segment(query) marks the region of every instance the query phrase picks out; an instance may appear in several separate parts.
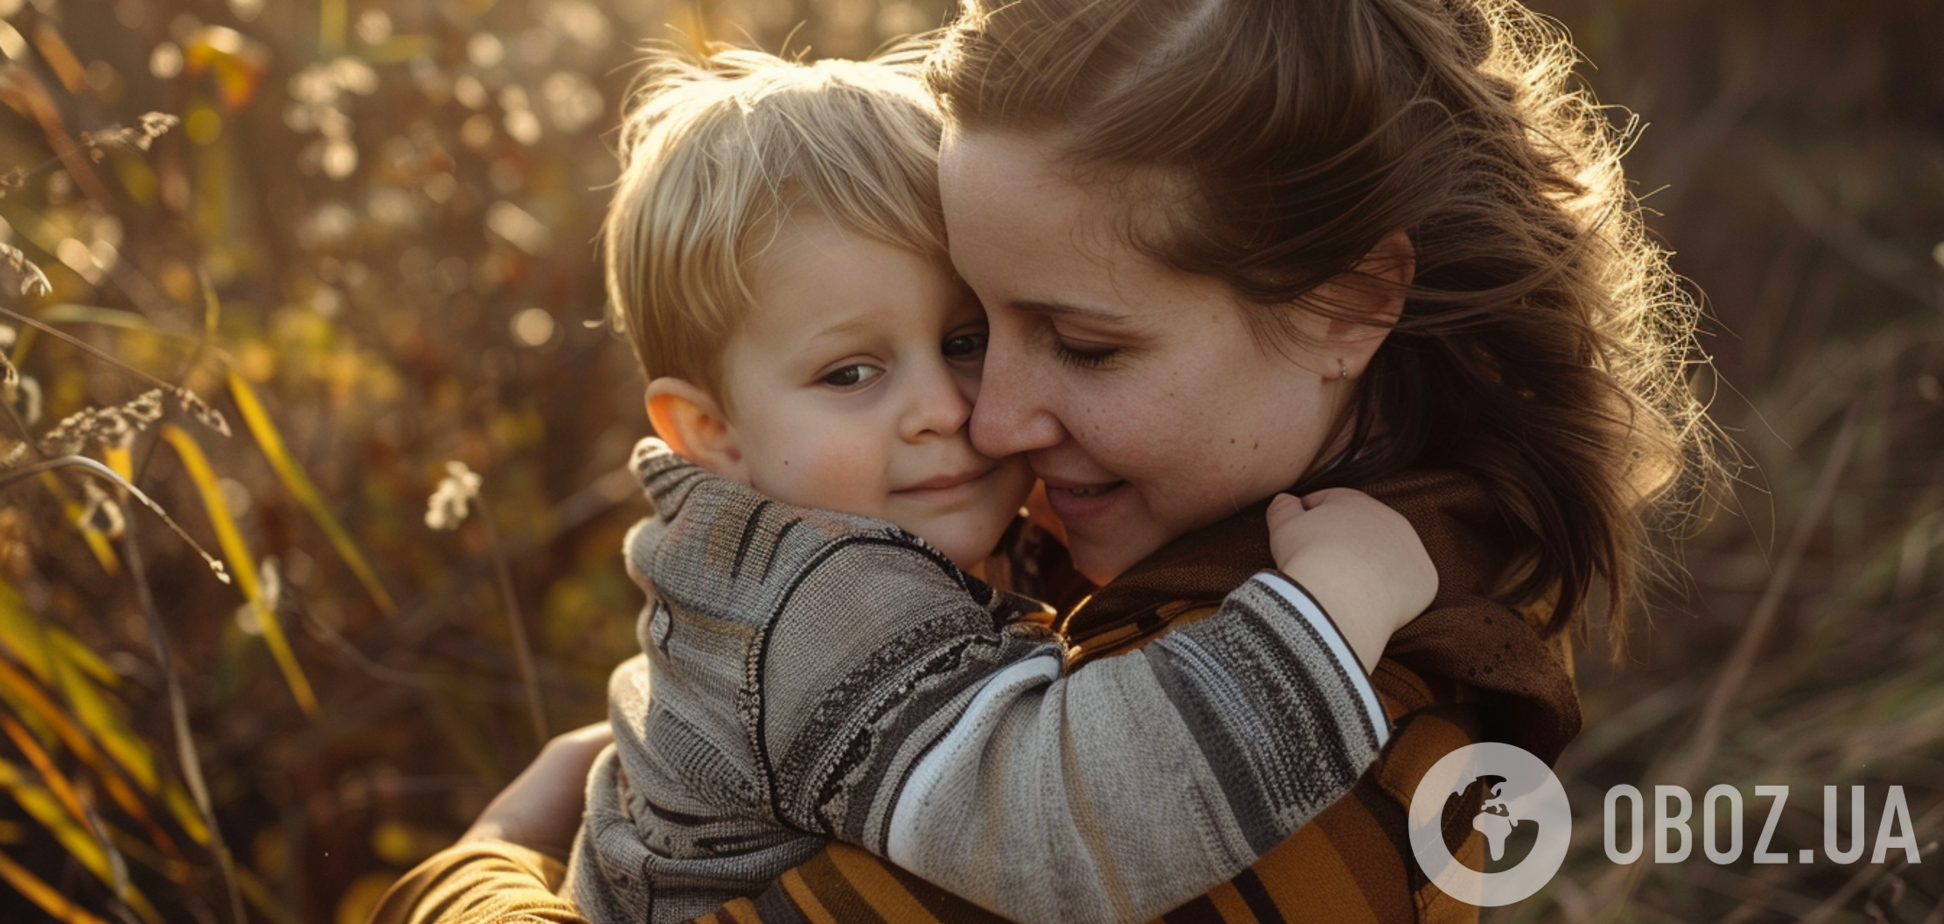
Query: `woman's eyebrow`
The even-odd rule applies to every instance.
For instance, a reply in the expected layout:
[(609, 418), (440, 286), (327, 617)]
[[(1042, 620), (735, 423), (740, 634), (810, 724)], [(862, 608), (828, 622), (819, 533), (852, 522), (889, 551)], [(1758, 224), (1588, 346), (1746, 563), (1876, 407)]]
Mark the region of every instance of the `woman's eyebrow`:
[(1056, 302), (1032, 301), (1015, 301), (1010, 304), (1017, 310), (1036, 314), (1069, 317), (1113, 323), (1124, 323), (1127, 319), (1121, 313), (1101, 308)]

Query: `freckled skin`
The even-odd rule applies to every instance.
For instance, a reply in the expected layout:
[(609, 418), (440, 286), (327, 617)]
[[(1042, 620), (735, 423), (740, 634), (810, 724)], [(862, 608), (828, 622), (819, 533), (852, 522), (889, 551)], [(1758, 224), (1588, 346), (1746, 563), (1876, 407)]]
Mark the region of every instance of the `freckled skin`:
[[(1109, 580), (1173, 539), (1290, 486), (1332, 448), (1323, 443), (1351, 393), (1335, 376), (1343, 352), (1311, 350), (1302, 343), (1327, 343), (1325, 323), (1305, 315), (1296, 322), (1308, 339), (1279, 349), (1258, 347), (1233, 291), (1219, 280), (1185, 274), (1160, 264), (1126, 243), (1120, 199), (1075, 185), (1061, 170), (1056, 148), (1044, 138), (996, 132), (950, 132), (941, 151), (941, 186), (955, 267), (984, 303), (991, 328), (984, 385), (971, 424), (973, 442), (988, 455), (1026, 454), (1064, 525), (1077, 567), (1096, 582)], [(1106, 353), (1099, 362), (1075, 361), (1074, 356)]]
[[(1033, 486), (1024, 457), (990, 458), (973, 449), (967, 425), (980, 385), (985, 329), (984, 314), (945, 267), (917, 254), (859, 236), (816, 215), (794, 217), (755, 264), (751, 282), (756, 304), (725, 348), (723, 362), (728, 426), (740, 457), (728, 475), (784, 502), (884, 518), (923, 538), (961, 565), (969, 568), (988, 556)], [(911, 490), (930, 479), (978, 475), (963, 486), (940, 491)]]

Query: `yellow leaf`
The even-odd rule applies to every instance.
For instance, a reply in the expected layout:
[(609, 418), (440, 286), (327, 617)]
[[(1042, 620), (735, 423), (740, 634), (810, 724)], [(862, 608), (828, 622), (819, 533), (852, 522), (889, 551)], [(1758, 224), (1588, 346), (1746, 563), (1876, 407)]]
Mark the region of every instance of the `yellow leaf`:
[(90, 739), (79, 729), (65, 711), (27, 677), (6, 660), (0, 658), (0, 694), (23, 720), (31, 718), (51, 729), (75, 755), (95, 769), (112, 789), (116, 784), (125, 785)]
[(381, 610), (388, 615), (395, 611), (395, 604), (358, 548), (348, 532), (331, 512), (315, 484), (291, 456), (279, 432), (265, 411), (254, 390), (232, 370), (228, 377), (232, 397), (247, 426), (287, 489), (311, 514), (341, 557), (364, 585)]
[(0, 852), (0, 878), (54, 919), (62, 924), (109, 924), (105, 920), (89, 913), (72, 903), (59, 891), (24, 868), (16, 864), (4, 854)]
[(120, 680), (114, 669), (83, 643), (65, 631), (55, 630), (50, 640), (62, 656), (102, 685), (113, 688), (118, 685)]
[(53, 305), (36, 312), (37, 319), (50, 324), (89, 324), (145, 333), (156, 336), (193, 343), (195, 338), (187, 334), (158, 327), (143, 315), (130, 311), (83, 304), (64, 303)]
[(377, 871), (365, 873), (352, 882), (341, 895), (334, 913), (334, 921), (338, 924), (360, 924), (370, 919), (380, 900), (399, 876), (395, 872)]
[(103, 453), (105, 463), (118, 474), (132, 483), (134, 479), (131, 454), (129, 448), (118, 446), (105, 447)]
[(108, 697), (101, 688), (91, 683), (66, 658), (55, 658), (54, 662), (59, 686), (72, 708), (74, 716), (115, 759), (145, 792), (155, 792), (157, 779), (153, 755), (144, 742), (128, 725), (121, 705)]
[(162, 795), (171, 816), (175, 818), (180, 827), (198, 844), (207, 845), (211, 842), (209, 830), (199, 810), (187, 792), (179, 784), (171, 783), (164, 787)]
[(262, 880), (245, 868), (237, 868), (234, 873), (239, 892), (250, 904), (276, 924), (302, 924), (302, 919), (281, 904), (272, 891), (263, 884)]
[(319, 58), (329, 59), (342, 53), (345, 43), (348, 10), (346, 0), (322, 0), (319, 5)]
[(106, 536), (85, 523), (86, 508), (68, 492), (64, 485), (51, 473), (43, 473), (42, 480), (63, 506), (65, 518), (81, 532), (90, 550), (110, 576), (119, 576), (121, 572), (119, 559)]
[(27, 610), (24, 603), (8, 585), (0, 582), (0, 647), (12, 653), (17, 661), (35, 676), (45, 682), (49, 682), (52, 675), (46, 646), (42, 642), (42, 629), (39, 619)]
[(254, 558), (245, 544), (223, 498), (217, 478), (201, 448), (187, 432), (172, 424), (163, 424), (159, 435), (174, 448), (192, 482), (196, 485), (219, 543), (239, 588), (257, 613), (263, 636), (301, 709), (308, 715), (315, 715), (317, 706), (313, 690), (296, 659), (276, 615), (263, 604)]
[(5, 715), (0, 715), (0, 729), (12, 740), (45, 782), (57, 801), (77, 823), (85, 823), (86, 812), (73, 785), (56, 767), (48, 754), (20, 723)]
[(155, 791), (154, 769), (144, 745), (123, 727), (114, 730), (117, 737), (133, 740), (143, 761), (137, 766), (118, 771), (116, 764), (108, 760), (70, 716), (29, 678), (4, 659), (0, 659), (0, 695), (23, 722), (35, 728), (48, 730), (95, 772), (97, 778), (114, 802), (132, 816), (154, 826), (144, 803), (123, 777), (123, 772), (146, 774), (138, 780), (150, 792)]
[(121, 889), (116, 889), (116, 876), (106, 849), (94, 835), (72, 820), (63, 812), (58, 799), (46, 789), (30, 782), (20, 767), (0, 758), (0, 789), (5, 789), (17, 805), (50, 832), (71, 857), (112, 890), (145, 921), (151, 924), (163, 924), (162, 918), (142, 894), (124, 881)]
[[(26, 610), (24, 603), (11, 588), (0, 581), (0, 647), (10, 652), (47, 687), (60, 690), (72, 708), (74, 716), (147, 793), (156, 791), (156, 773), (153, 756), (142, 739), (130, 729), (119, 706), (93, 681), (116, 677), (110, 667), (65, 630), (45, 622)], [(66, 717), (46, 714), (60, 710), (33, 710), (49, 721)], [(123, 801), (121, 793), (116, 793), (117, 801)]]
[(17, 658), (44, 681), (48, 681), (51, 671), (45, 656), (51, 646), (54, 655), (65, 659), (102, 684), (112, 686), (118, 684), (120, 679), (111, 666), (79, 640), (59, 627), (46, 623), (28, 611), (23, 600), (4, 582), (0, 580), (0, 646), (14, 652)]

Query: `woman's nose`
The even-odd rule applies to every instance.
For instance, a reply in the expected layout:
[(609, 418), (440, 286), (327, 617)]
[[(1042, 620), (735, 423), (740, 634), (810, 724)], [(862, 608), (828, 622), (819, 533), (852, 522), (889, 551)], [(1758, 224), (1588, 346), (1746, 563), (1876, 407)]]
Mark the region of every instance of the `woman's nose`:
[(982, 454), (995, 458), (1051, 447), (1065, 440), (1065, 431), (1047, 399), (1049, 384), (1043, 370), (1028, 361), (1021, 338), (1010, 334), (1003, 336), (996, 324), (989, 340), (977, 400), (971, 415), (970, 434), (974, 447)]

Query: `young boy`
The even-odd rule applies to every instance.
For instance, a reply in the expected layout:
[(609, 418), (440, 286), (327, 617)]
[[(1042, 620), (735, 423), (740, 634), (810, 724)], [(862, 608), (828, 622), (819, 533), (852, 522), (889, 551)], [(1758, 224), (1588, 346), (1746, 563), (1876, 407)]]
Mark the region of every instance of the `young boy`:
[[(723, 51), (696, 67), (661, 58), (624, 130), (625, 168), (606, 227), (611, 301), (649, 377), (648, 410), (660, 440), (644, 440), (633, 462), (658, 512), (627, 539), (628, 568), (653, 597), (639, 629), (645, 656), (617, 668), (609, 690), (616, 745), (596, 763), (569, 878), (576, 901), (594, 921), (682, 921), (757, 892), (833, 838), (852, 842), (1006, 916), (1027, 921), (1147, 919), (1231, 877), (1347, 791), (1387, 738), (1386, 721), (1364, 674), (1391, 633), (1430, 602), (1436, 577), (1408, 524), (1366, 496), (1340, 491), (1307, 513), (1285, 501), (1272, 516), (1280, 567), (1339, 607), (1343, 634), (1295, 581), (1265, 571), (1229, 596), (1219, 611), (1135, 652), (1064, 674), (1060, 642), (1035, 619), (1043, 608), (972, 577), (1017, 517), (1033, 481), (1022, 459), (986, 459), (971, 446), (966, 425), (979, 385), (984, 313), (949, 271), (935, 182), (938, 116), (900, 63), (792, 63), (751, 52)], [(1345, 568), (1321, 568), (1310, 551), (1333, 542), (1390, 579), (1388, 599), (1344, 599)]]

